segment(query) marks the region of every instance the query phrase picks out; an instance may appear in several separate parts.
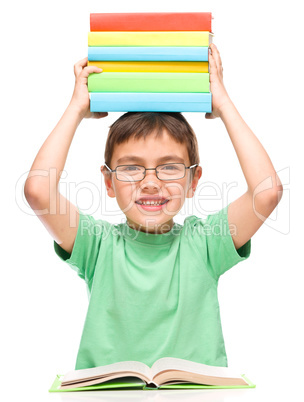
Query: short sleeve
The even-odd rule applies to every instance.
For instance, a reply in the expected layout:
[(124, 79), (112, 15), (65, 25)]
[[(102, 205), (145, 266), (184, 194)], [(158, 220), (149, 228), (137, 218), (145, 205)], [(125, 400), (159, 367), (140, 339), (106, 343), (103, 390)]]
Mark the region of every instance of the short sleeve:
[(92, 216), (86, 214), (79, 210), (79, 223), (72, 253), (70, 254), (63, 249), (54, 240), (54, 249), (59, 258), (67, 263), (71, 268), (75, 270), (78, 275), (88, 283), (90, 282), (93, 277), (102, 239), (102, 235), (105, 227), (108, 222), (101, 220), (97, 220)]
[(250, 255), (251, 251), (251, 238), (241, 247), (237, 251), (234, 245), (229, 227), (228, 214), (229, 203), (227, 206), (215, 214), (210, 215), (204, 220), (198, 218), (194, 221), (194, 225), (196, 228), (196, 237), (198, 237), (197, 242), (202, 248), (207, 255), (205, 260), (207, 264), (207, 268), (212, 276), (217, 279), (228, 270), (240, 262), (247, 259)]

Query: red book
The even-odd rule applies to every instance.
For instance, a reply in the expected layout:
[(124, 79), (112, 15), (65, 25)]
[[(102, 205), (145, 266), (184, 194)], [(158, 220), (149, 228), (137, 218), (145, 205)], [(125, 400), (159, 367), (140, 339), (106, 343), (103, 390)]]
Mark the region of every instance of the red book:
[(94, 13), (90, 14), (90, 30), (93, 31), (207, 31), (212, 32), (211, 25), (212, 16), (210, 12), (164, 12), (154, 13)]

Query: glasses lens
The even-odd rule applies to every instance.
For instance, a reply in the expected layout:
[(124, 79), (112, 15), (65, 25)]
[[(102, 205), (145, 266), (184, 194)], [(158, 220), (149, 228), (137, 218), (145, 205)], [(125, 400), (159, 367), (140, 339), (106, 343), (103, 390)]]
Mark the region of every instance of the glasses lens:
[(158, 166), (157, 171), (157, 172), (159, 179), (164, 180), (173, 180), (183, 178), (185, 174), (185, 165), (181, 163), (175, 163), (170, 164), (165, 164)]
[(144, 174), (145, 168), (141, 166), (133, 165), (121, 165), (116, 168), (117, 179), (123, 181), (136, 181), (141, 180), (144, 178)]

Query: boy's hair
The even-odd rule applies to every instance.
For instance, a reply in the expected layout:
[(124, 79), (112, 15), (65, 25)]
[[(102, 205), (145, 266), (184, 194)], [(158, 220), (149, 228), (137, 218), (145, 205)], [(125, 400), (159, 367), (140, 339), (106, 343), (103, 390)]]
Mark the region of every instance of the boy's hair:
[[(186, 144), (190, 163), (190, 165), (199, 164), (199, 154), (197, 138), (192, 128), (181, 113), (157, 112), (128, 112), (117, 119), (110, 127), (105, 148), (104, 159), (106, 164), (113, 169), (110, 165), (114, 150), (114, 145), (123, 143), (132, 137), (135, 139), (145, 138), (154, 131), (156, 135), (156, 138), (160, 137), (165, 129), (172, 138), (179, 143)], [(190, 179), (192, 180), (195, 170), (195, 168), (190, 169)]]

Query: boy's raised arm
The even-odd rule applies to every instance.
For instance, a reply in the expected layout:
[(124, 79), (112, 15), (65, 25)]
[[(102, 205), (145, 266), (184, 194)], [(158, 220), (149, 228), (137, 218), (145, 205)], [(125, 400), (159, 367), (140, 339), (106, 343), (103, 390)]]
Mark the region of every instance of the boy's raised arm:
[(212, 96), (212, 114), (206, 114), (206, 119), (220, 117), (224, 123), (235, 150), (248, 186), (247, 190), (244, 194), (229, 205), (228, 212), (228, 221), (233, 241), (236, 249), (239, 248), (247, 242), (260, 227), (278, 204), (282, 196), (283, 191), (283, 187), (277, 174), (267, 153), (258, 139), (245, 122), (230, 99), (223, 84), (223, 70), (220, 55), (215, 45), (211, 43), (210, 47), (212, 52), (209, 56), (210, 76), (210, 81)]
[(83, 118), (87, 118), (91, 117), (96, 118), (104, 117), (108, 113), (91, 113), (89, 110), (89, 96), (87, 86), (87, 80), (90, 73), (99, 73), (103, 70), (93, 66), (87, 67), (87, 57), (74, 65), (75, 83), (75, 87), (71, 101), (57, 125), (47, 138), (40, 149), (33, 163), (25, 184), (24, 190), (25, 196), (29, 204), (53, 238), (65, 251), (71, 254), (78, 228), (79, 216), (77, 208), (59, 193), (58, 187), (61, 174), (64, 168), (69, 149), (78, 126)]

